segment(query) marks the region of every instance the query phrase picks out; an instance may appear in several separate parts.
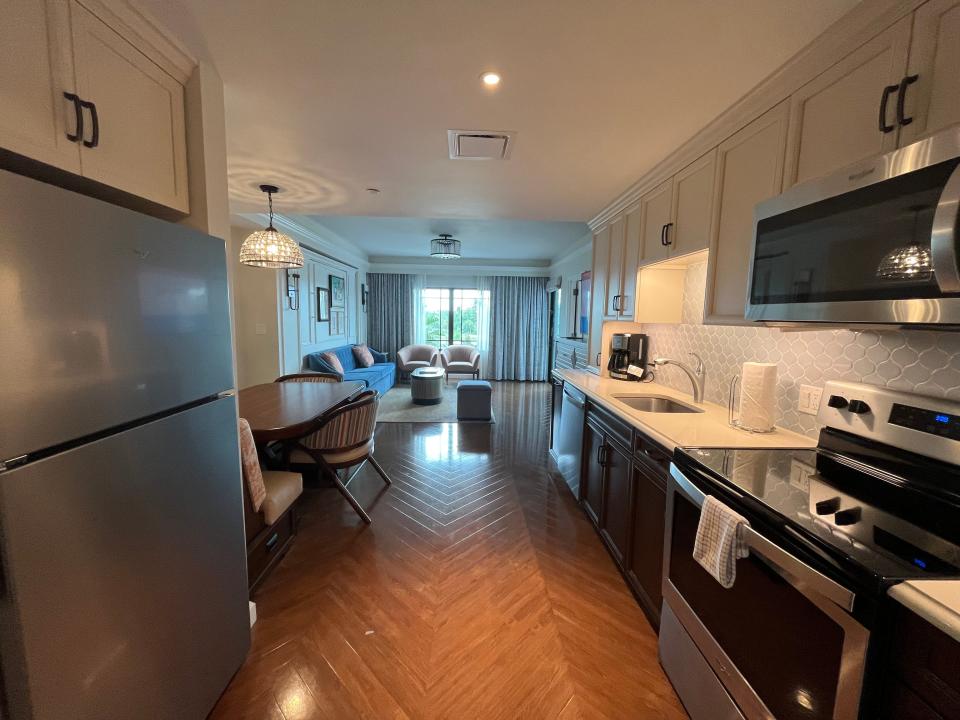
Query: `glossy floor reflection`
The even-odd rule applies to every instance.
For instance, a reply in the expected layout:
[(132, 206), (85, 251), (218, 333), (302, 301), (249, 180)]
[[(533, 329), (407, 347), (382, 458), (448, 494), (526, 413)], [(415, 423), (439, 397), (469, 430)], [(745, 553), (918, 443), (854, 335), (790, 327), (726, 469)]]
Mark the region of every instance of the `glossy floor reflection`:
[(374, 521), (366, 528), (334, 489), (307, 492), (303, 500), (301, 530), (292, 550), (257, 594), (259, 620), (254, 629), (252, 652), (210, 717), (219, 719), (392, 718), (510, 719), (517, 718), (686, 718), (657, 661), (655, 636), (569, 490), (547, 473), (549, 384), (496, 383), (494, 397), (497, 424), (383, 424), (378, 428), (376, 455), (395, 482), (387, 491), (373, 471), (365, 468), (352, 487)]

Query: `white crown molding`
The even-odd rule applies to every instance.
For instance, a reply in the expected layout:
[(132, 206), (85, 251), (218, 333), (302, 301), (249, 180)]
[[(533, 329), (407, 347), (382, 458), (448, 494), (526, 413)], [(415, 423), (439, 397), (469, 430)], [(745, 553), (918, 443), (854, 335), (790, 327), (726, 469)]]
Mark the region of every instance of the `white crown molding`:
[(864, 0), (692, 137), (651, 168), (637, 181), (614, 199), (587, 223), (594, 233), (652, 189), (732, 135), (847, 55), (914, 10), (927, 0)]
[(505, 276), (549, 276), (549, 260), (532, 260), (522, 261), (493, 259), (487, 260), (478, 259), (454, 261), (432, 260), (428, 258), (406, 257), (392, 257), (374, 256), (370, 258), (369, 272), (412, 274), (437, 274), (459, 276)]
[[(365, 271), (369, 262), (368, 254), (348, 240), (322, 226), (312, 223), (308, 225), (300, 220), (275, 214), (273, 220), (274, 226), (293, 237), (305, 248), (352, 267)], [(259, 227), (265, 227), (269, 220), (268, 215), (264, 213), (244, 214), (236, 216)]]
[(83, 6), (119, 33), (139, 50), (182, 84), (186, 84), (192, 75), (197, 63), (196, 59), (179, 40), (136, 0), (76, 0)]

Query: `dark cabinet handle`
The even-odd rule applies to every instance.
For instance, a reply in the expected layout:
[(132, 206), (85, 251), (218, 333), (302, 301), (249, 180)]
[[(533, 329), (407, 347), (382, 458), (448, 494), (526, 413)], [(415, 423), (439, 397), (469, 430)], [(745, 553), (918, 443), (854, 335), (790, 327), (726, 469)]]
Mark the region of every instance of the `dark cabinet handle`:
[(598, 367), (600, 366), (601, 352), (598, 352), (596, 355), (596, 359), (595, 363)]
[(82, 102), (77, 94), (64, 91), (63, 95), (66, 99), (72, 102), (74, 108), (76, 133), (74, 134), (67, 132), (66, 136), (69, 141), (75, 142), (81, 139), (84, 133), (83, 124)]
[(672, 222), (666, 224), (663, 229), (663, 236), (664, 234), (663, 244), (666, 246), (671, 246), (673, 241), (670, 238), (669, 234), (670, 228), (674, 227)]
[(83, 142), (84, 146), (91, 148), (97, 147), (99, 143), (99, 120), (97, 110), (95, 103), (81, 99), (80, 104), (83, 108), (89, 109), (91, 113), (92, 127), (91, 139), (88, 141), (84, 139)]
[(666, 246), (666, 240), (665, 236), (667, 228), (666, 224), (662, 226), (661, 230), (661, 234), (660, 238), (662, 246)]
[(606, 463), (606, 444), (602, 444), (598, 447), (597, 456), (597, 462), (600, 466), (604, 466)]
[(279, 534), (275, 532), (265, 543), (265, 548), (267, 552), (271, 552), (276, 545), (279, 539)]
[(883, 91), (880, 103), (879, 112), (879, 130), (884, 133), (892, 132), (896, 126), (894, 125), (887, 125), (886, 119), (887, 115), (887, 106), (890, 94), (899, 89), (900, 84), (886, 86)]
[(897, 122), (901, 126), (905, 126), (910, 124), (914, 121), (912, 117), (905, 117), (905, 103), (907, 87), (917, 81), (919, 76), (915, 74), (914, 75), (906, 76), (902, 79), (898, 87), (898, 97), (896, 107)]

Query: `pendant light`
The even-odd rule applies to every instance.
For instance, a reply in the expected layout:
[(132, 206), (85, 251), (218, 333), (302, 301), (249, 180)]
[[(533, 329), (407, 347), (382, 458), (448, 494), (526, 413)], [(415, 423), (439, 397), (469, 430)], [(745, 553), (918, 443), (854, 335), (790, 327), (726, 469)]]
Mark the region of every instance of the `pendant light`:
[(914, 214), (914, 222), (913, 233), (910, 244), (894, 248), (881, 259), (877, 269), (876, 274), (879, 279), (891, 281), (928, 281), (933, 275), (933, 271), (930, 248), (919, 244), (915, 241), (916, 237), (919, 213), (926, 208), (920, 205), (909, 208)]
[(240, 263), (251, 266), (275, 269), (304, 267), (304, 257), (298, 244), (291, 238), (275, 229), (273, 223), (272, 194), (279, 192), (278, 187), (271, 185), (260, 185), (260, 190), (266, 193), (268, 197), (269, 215), (269, 223), (266, 229), (254, 232), (244, 240), (240, 250)]
[(449, 234), (440, 234), (440, 236), (431, 240), (431, 257), (442, 259), (461, 259), (461, 243)]

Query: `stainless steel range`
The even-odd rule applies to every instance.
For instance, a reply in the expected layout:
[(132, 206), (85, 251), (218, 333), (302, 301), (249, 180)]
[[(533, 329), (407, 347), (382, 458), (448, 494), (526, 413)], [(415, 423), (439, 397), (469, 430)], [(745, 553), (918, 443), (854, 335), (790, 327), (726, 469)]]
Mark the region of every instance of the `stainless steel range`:
[[(660, 640), (661, 661), (693, 720), (761, 719), (802, 720), (874, 718), (876, 672), (885, 649), (891, 603), (885, 591), (904, 580), (960, 576), (960, 404), (861, 384), (828, 382), (817, 420), (823, 425), (817, 450), (684, 449), (676, 451), (668, 491), (664, 570), (664, 601)], [(693, 560), (692, 551), (704, 496), (713, 495), (749, 520), (749, 557), (739, 561), (735, 585), (727, 591)]]

